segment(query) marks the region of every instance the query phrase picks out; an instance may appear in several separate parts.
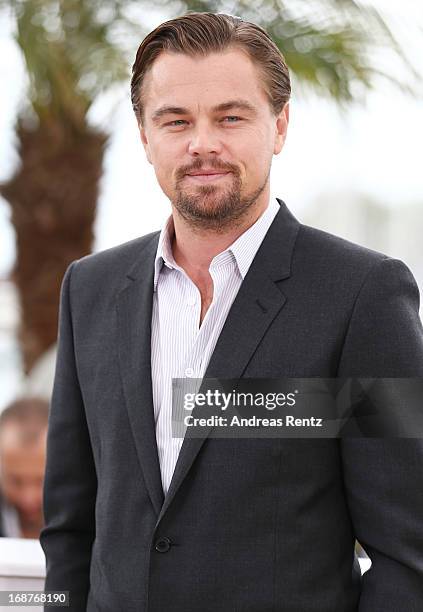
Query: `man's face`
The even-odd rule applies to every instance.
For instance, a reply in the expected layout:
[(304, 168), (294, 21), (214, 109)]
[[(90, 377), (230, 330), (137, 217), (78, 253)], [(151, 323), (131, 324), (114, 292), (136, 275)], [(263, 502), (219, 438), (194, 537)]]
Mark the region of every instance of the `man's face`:
[(46, 434), (41, 435), (37, 442), (32, 443), (28, 446), (24, 446), (19, 438), (18, 426), (12, 423), (5, 424), (0, 436), (0, 486), (3, 495), (7, 502), (17, 510), (20, 518), (28, 527), (41, 528), (43, 520), (42, 509), (42, 491), (45, 466), (46, 444)]
[(258, 199), (267, 202), (269, 195), (269, 175), (272, 156), (280, 152), (285, 140), (288, 118), (287, 104), (277, 117), (273, 114), (263, 87), (263, 76), (245, 53), (237, 48), (221, 53), (215, 53), (202, 57), (192, 57), (182, 54), (162, 52), (146, 76), (143, 88), (144, 120), (140, 130), (141, 138), (149, 161), (153, 164), (159, 184), (178, 212), (192, 227), (221, 229), (243, 218), (249, 209)]

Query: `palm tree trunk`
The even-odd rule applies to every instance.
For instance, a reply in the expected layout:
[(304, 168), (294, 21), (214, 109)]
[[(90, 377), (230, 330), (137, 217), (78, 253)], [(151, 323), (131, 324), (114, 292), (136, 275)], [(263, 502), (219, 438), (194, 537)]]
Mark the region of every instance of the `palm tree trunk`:
[(107, 136), (103, 133), (94, 131), (87, 126), (77, 131), (56, 120), (40, 123), (35, 127), (19, 123), (17, 131), (21, 164), (14, 176), (0, 187), (0, 191), (10, 204), (17, 243), (17, 259), (11, 276), (17, 287), (21, 309), (21, 321), (18, 333), (25, 371), (29, 372), (39, 356), (56, 341), (60, 285), (65, 271), (70, 262), (91, 252), (93, 237), (93, 224), (95, 216), (99, 182)]

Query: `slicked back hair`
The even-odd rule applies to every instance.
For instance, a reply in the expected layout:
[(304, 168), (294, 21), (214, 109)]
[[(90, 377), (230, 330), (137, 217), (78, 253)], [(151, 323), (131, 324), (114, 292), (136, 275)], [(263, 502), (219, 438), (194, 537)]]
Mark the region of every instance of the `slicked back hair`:
[(138, 49), (132, 70), (131, 91), (131, 101), (138, 122), (144, 123), (143, 85), (145, 76), (159, 55), (165, 51), (184, 54), (194, 57), (204, 57), (211, 53), (222, 52), (233, 49), (239, 49), (245, 52), (256, 66), (260, 69), (263, 76), (263, 86), (273, 113), (278, 115), (290, 97), (291, 89), (289, 72), (283, 56), (269, 35), (259, 26), (235, 16), (219, 13), (196, 13), (192, 12), (162, 23), (145, 37)]

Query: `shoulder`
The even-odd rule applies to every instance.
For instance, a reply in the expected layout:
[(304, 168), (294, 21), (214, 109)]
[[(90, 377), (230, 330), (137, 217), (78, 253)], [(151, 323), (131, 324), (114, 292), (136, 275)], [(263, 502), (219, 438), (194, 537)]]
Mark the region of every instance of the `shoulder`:
[(92, 254), (86, 256), (72, 262), (68, 268), (65, 277), (72, 275), (72, 285), (76, 284), (80, 287), (86, 287), (93, 284), (112, 286), (122, 281), (120, 280), (130, 273), (133, 268), (143, 268), (143, 263), (153, 262), (156, 251), (158, 239), (160, 232), (156, 231), (117, 246)]
[(388, 257), (387, 254), (366, 247), (325, 231), (304, 224), (300, 224), (296, 245), (296, 253), (301, 260), (308, 260), (313, 259), (317, 265), (328, 267), (337, 268), (345, 266), (349, 269), (356, 269), (357, 265), (360, 269), (366, 269), (372, 267)]
[(369, 272), (391, 258), (387, 254), (369, 248), (336, 235), (300, 222), (291, 212), (283, 201), (277, 198), (281, 208), (272, 225), (267, 241), (270, 246), (266, 252), (267, 261), (281, 258), (286, 260), (288, 254), (290, 261), (290, 276), (297, 281), (316, 286), (320, 283), (331, 286), (335, 283), (341, 283), (341, 287), (357, 287)]
[(332, 284), (336, 283), (342, 287), (346, 285), (358, 289), (365, 283), (377, 279), (383, 282), (392, 282), (393, 278), (401, 277), (414, 282), (414, 277), (405, 263), (386, 254), (363, 246), (330, 233), (304, 224), (300, 224), (293, 260), (293, 266), (305, 276), (317, 279), (325, 279)]
[(354, 305), (362, 303), (370, 304), (375, 308), (383, 302), (391, 302), (394, 297), (407, 296), (418, 309), (420, 300), (419, 290), (413, 274), (404, 262), (379, 251), (373, 250), (335, 235), (300, 223), (291, 263), (291, 275), (289, 282), (293, 289), (306, 300), (314, 303), (327, 312), (345, 308), (351, 313)]
[(404, 262), (334, 235), (302, 224), (298, 233), (292, 265), (291, 282), (304, 301), (313, 305), (312, 313), (332, 322), (343, 320), (344, 337), (342, 351), (339, 359), (338, 376), (388, 377), (421, 376), (423, 360), (423, 330), (419, 316), (420, 295), (414, 276)]

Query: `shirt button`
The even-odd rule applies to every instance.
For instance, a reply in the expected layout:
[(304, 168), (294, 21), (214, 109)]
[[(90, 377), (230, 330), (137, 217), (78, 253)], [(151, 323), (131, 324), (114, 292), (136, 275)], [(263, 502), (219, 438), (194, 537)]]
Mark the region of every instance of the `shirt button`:
[(164, 553), (169, 551), (171, 547), (171, 540), (167, 537), (162, 537), (157, 540), (155, 544), (155, 549), (157, 552)]
[(187, 301), (187, 305), (191, 307), (195, 306), (197, 302), (196, 298), (189, 298)]
[(185, 376), (188, 377), (193, 377), (194, 373), (194, 370), (191, 368), (187, 368), (185, 371)]

